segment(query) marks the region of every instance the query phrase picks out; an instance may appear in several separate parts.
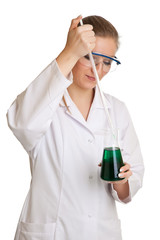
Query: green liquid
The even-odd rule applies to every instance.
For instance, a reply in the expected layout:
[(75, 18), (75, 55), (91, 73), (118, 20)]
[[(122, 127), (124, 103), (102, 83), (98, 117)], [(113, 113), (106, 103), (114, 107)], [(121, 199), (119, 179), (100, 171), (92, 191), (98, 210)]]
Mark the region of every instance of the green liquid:
[(103, 180), (110, 181), (117, 181), (125, 179), (123, 178), (119, 178), (118, 175), (121, 167), (124, 166), (124, 165), (120, 149), (118, 147), (112, 148), (112, 147), (110, 148), (105, 148), (103, 154), (103, 158), (101, 170), (101, 177)]

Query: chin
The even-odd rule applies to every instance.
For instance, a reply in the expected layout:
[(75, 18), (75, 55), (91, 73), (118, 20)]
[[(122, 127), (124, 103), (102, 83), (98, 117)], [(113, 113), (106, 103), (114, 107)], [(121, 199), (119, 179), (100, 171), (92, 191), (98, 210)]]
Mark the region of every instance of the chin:
[(90, 90), (94, 88), (95, 88), (96, 84), (97, 83), (91, 83), (93, 84), (89, 83), (91, 84), (85, 84), (82, 88), (87, 90), (88, 89), (89, 90), (90, 88)]

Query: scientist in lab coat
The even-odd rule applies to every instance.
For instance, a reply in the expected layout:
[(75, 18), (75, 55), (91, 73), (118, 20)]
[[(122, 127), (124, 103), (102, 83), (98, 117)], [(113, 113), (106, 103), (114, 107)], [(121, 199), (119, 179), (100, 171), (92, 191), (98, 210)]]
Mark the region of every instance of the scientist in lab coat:
[(92, 51), (100, 80), (110, 71), (113, 63), (117, 65), (120, 63), (115, 56), (118, 46), (118, 33), (112, 24), (100, 16), (90, 16), (83, 19), (84, 25), (79, 27), (81, 16), (72, 20), (65, 47), (56, 59), (52, 61), (30, 85), (16, 99), (8, 111), (7, 115), (9, 127), (28, 153), (30, 161), (32, 178), (30, 188), (23, 207), (16, 231), (15, 240), (106, 240), (121, 240), (121, 228), (116, 209), (115, 200), (125, 203), (129, 202), (142, 185), (144, 168), (139, 143), (131, 119), (124, 103), (112, 96), (105, 94), (105, 99), (114, 127), (119, 130), (119, 143), (125, 164), (122, 168), (119, 176), (124, 180), (108, 183), (100, 179), (100, 164), (104, 147), (103, 142), (103, 135), (99, 134), (100, 131), (108, 128), (108, 121), (96, 83), (93, 71), (87, 54)]

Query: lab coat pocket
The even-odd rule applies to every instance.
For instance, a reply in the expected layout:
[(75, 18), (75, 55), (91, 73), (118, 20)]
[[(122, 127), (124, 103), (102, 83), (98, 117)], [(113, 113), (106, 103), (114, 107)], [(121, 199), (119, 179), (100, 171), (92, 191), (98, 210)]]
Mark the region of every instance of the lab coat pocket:
[(18, 240), (53, 240), (54, 236), (55, 228), (56, 223), (48, 223), (44, 224), (38, 223), (32, 223), (20, 222), (19, 225), (19, 236)]

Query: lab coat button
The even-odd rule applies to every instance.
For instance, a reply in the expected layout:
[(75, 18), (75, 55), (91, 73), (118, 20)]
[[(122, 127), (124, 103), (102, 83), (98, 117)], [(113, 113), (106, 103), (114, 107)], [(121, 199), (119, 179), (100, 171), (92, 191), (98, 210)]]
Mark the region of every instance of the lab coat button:
[(88, 142), (91, 143), (94, 141), (92, 139), (88, 139)]
[(90, 174), (89, 179), (93, 179), (93, 175), (92, 177)]

